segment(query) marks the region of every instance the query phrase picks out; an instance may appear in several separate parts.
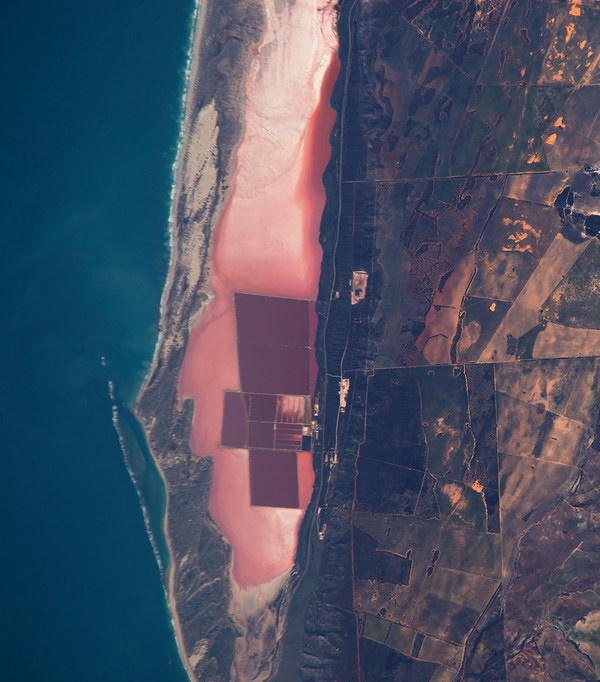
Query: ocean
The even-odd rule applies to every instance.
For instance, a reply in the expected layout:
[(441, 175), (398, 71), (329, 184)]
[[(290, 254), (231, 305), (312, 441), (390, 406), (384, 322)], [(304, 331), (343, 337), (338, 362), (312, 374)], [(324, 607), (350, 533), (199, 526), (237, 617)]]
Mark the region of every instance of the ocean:
[[(165, 496), (130, 411), (153, 354), (158, 329), (159, 303), (168, 265), (168, 219), (173, 166), (180, 128), (181, 103), (194, 0), (104, 0), (100, 2), (57, 0), (53, 2), (4, 2), (0, 11), (0, 75), (2, 148), (0, 154), (0, 278), (3, 312), (0, 327), (0, 438), (2, 489), (0, 497), (2, 627), (0, 679), (23, 682), (184, 682), (187, 678), (179, 659), (156, 556), (165, 552), (159, 536), (153, 548), (113, 421), (113, 406), (117, 407), (130, 458), (145, 495), (150, 522), (159, 525)], [(109, 393), (109, 381), (114, 387), (114, 404)]]

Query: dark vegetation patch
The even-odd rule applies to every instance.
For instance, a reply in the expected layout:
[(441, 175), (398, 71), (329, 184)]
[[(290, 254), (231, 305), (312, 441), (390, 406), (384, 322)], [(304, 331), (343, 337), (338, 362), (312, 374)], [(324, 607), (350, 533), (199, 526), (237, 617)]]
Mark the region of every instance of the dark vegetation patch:
[(538, 324), (519, 338), (517, 341), (516, 352), (515, 354), (517, 359), (533, 359), (533, 351), (538, 334), (545, 329), (546, 325), (544, 324)]
[[(535, 82), (541, 70), (545, 51), (548, 47), (552, 32), (544, 30), (540, 31), (540, 27), (545, 27), (549, 9), (546, 3), (536, 3), (529, 6), (522, 3), (512, 3), (507, 9), (504, 20), (500, 26), (497, 37), (491, 50), (481, 77), (481, 83), (496, 83), (507, 85), (524, 82), (529, 83)], [(524, 29), (531, 36), (536, 36), (536, 49), (532, 50), (530, 45), (522, 37)]]
[(351, 531), (348, 530), (342, 534), (337, 534), (325, 546), (321, 560), (322, 570), (322, 579), (317, 590), (317, 597), (323, 603), (335, 604), (339, 608), (351, 611), (353, 604), (352, 562)]
[(440, 519), (440, 511), (435, 490), (437, 485), (437, 480), (428, 472), (426, 472), (423, 481), (418, 503), (414, 514), (424, 519)]
[(426, 447), (421, 422), (421, 406), (417, 380), (414, 370), (377, 370), (369, 383), (369, 391), (366, 428), (366, 441), (361, 447), (360, 456), (414, 469), (424, 471), (426, 466)]
[(477, 481), (484, 489), (491, 488), (498, 489), (497, 445), (496, 432), (496, 413), (494, 375), (494, 366), (489, 364), (467, 365), (466, 372), (469, 400), (469, 409), (471, 417), (471, 427), (475, 440), (475, 447), (467, 478), (471, 483)]
[(438, 666), (434, 663), (423, 662), (415, 660), (377, 642), (362, 638), (360, 644), (361, 678), (367, 680), (377, 680), (383, 682), (427, 682), (431, 680)]
[(361, 511), (369, 511), (380, 513), (413, 514), (415, 509), (421, 487), (424, 474), (420, 472), (380, 462), (359, 457), (358, 464), (356, 510)]
[(422, 403), (422, 420), (429, 453), (428, 462), (429, 469), (434, 476), (448, 476), (454, 479), (462, 480), (473, 450), (473, 437), (468, 427), (469, 421), (468, 404), (464, 371), (462, 366), (438, 366), (429, 368), (421, 368), (417, 370)]
[(410, 559), (384, 550), (378, 552), (377, 539), (353, 525), (353, 541), (354, 573), (357, 578), (368, 580), (374, 580), (402, 585), (408, 585), (412, 563)]
[[(491, 214), (502, 188), (502, 179), (487, 177), (470, 181), (447, 179), (432, 181), (409, 181), (391, 185), (382, 185), (378, 188), (376, 213), (378, 258), (385, 275), (381, 304), (375, 315), (375, 323), (385, 325), (377, 362), (380, 367), (390, 366), (424, 364), (414, 343), (424, 327), (424, 321), (435, 294), (454, 267), (471, 251), (481, 233), (487, 217)], [(455, 229), (457, 224), (462, 225), (460, 230)]]
[(506, 678), (504, 631), (504, 609), (501, 598), (502, 593), (499, 589), (486, 609), (482, 617), (475, 626), (467, 642), (463, 665), (461, 672), (465, 682), (479, 682), (484, 679), (493, 682), (505, 682)]
[(337, 680), (349, 680), (358, 679), (358, 643), (356, 635), (356, 618), (354, 614), (314, 600), (309, 605), (306, 612), (304, 644), (301, 661), (300, 679), (310, 682), (333, 682)]

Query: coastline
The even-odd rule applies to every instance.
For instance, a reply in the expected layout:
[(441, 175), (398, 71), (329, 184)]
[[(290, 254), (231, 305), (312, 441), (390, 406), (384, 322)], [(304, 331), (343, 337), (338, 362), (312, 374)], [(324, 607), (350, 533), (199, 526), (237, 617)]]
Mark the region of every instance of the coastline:
[[(206, 27), (207, 8), (210, 0), (196, 0), (191, 19), (191, 29), (186, 67), (184, 73), (184, 83), (181, 102), (180, 129), (175, 157), (172, 168), (173, 180), (170, 198), (169, 227), (169, 266), (160, 303), (160, 319), (159, 332), (151, 365), (139, 393), (134, 412), (138, 415), (137, 404), (144, 393), (152, 375), (157, 371), (161, 346), (164, 340), (164, 321), (166, 301), (175, 278), (175, 244), (177, 237), (175, 233), (177, 228), (176, 209), (181, 192), (183, 174), (181, 167), (188, 136), (194, 96), (194, 87), (200, 66), (199, 45)], [(182, 663), (191, 681), (196, 678), (186, 653), (183, 633), (174, 594), (174, 555), (169, 530), (169, 485), (162, 467), (149, 442), (146, 427), (142, 426), (148, 447), (165, 490), (165, 502), (162, 526), (162, 531), (169, 555), (169, 565), (165, 568), (159, 560), (159, 566), (164, 575), (165, 594), (177, 646)], [(150, 538), (154, 548), (154, 540)]]
[[(239, 0), (229, 0), (217, 5), (206, 0), (198, 3), (194, 12), (180, 135), (174, 169), (169, 226), (170, 262), (160, 307), (160, 330), (152, 363), (137, 400), (134, 411), (144, 430), (147, 444), (166, 489), (166, 497), (163, 531), (171, 560), (165, 578), (167, 597), (180, 656), (191, 680), (209, 679), (213, 682), (229, 679), (231, 665), (236, 661), (244, 668), (257, 656), (262, 662), (273, 642), (258, 644), (266, 630), (280, 632), (286, 621), (285, 606), (289, 598), (287, 579), (275, 590), (264, 613), (239, 608), (250, 596), (239, 593), (231, 579), (233, 551), (209, 510), (209, 496), (212, 488), (214, 460), (190, 448), (195, 411), (203, 409), (196, 399), (180, 391), (179, 376), (193, 328), (203, 316), (204, 306), (215, 298), (210, 278), (214, 231), (224, 215), (234, 190), (240, 184), (238, 174), (238, 154), (247, 122), (246, 93), (258, 67), (258, 50), (268, 25), (267, 8), (258, 0), (240, 5)], [(323, 168), (327, 160), (316, 143), (317, 134), (312, 112), (307, 119), (309, 126), (300, 143), (300, 184), (308, 193), (300, 200), (301, 214), (309, 217), (310, 231), (318, 248), (320, 213), (313, 205), (318, 191), (310, 172), (313, 152)], [(322, 99), (327, 88), (333, 86), (331, 60), (325, 70), (327, 85), (320, 84), (315, 108), (319, 115), (334, 116)], [(316, 297), (321, 256), (308, 267), (313, 274), (310, 295)], [(296, 286), (302, 294), (308, 283), (299, 269)], [(259, 645), (241, 644), (242, 631)], [(293, 558), (283, 577), (293, 568)], [(297, 551), (295, 530), (293, 555)]]
[[(168, 232), (169, 236), (169, 267), (160, 303), (160, 320), (159, 333), (151, 365), (139, 393), (138, 400), (143, 394), (152, 375), (156, 372), (159, 359), (159, 350), (164, 337), (163, 321), (165, 313), (165, 302), (174, 279), (174, 242), (176, 238), (174, 233), (177, 223), (175, 216), (175, 209), (180, 192), (182, 179), (180, 171), (180, 167), (188, 133), (193, 84), (198, 70), (200, 61), (196, 56), (198, 52), (198, 42), (205, 28), (207, 0), (195, 0), (195, 6), (191, 21), (190, 44), (184, 78), (184, 87), (182, 95), (180, 122), (180, 130), (175, 158), (172, 168), (173, 178), (170, 200), (170, 208)], [(190, 680), (195, 680), (195, 675), (186, 654), (183, 634), (174, 593), (173, 549), (169, 532), (169, 491), (168, 482), (159, 461), (147, 439), (147, 445), (154, 461), (165, 490), (165, 502), (162, 526), (162, 532), (168, 549), (170, 561), (165, 569), (159, 561), (161, 570), (164, 574), (165, 595), (177, 646), (182, 663)], [(146, 427), (143, 431), (147, 437)]]
[[(231, 160), (242, 131), (241, 119), (243, 100), (239, 92), (244, 83), (254, 44), (261, 31), (260, 3), (254, 2), (241, 9), (228, 2), (219, 4), (198, 0), (191, 19), (190, 49), (185, 73), (180, 134), (174, 163), (169, 224), (170, 262), (160, 305), (160, 329), (152, 362), (136, 401), (134, 413), (143, 428), (147, 444), (167, 492), (162, 529), (171, 559), (165, 578), (167, 598), (180, 656), (190, 679), (226, 679), (227, 666), (223, 667), (211, 649), (210, 637), (197, 637), (194, 628), (181, 621), (187, 616), (185, 591), (181, 587), (178, 573), (193, 549), (197, 553), (203, 539), (215, 552), (217, 560), (197, 578), (198, 584), (227, 579), (229, 556), (218, 531), (206, 513), (206, 499), (211, 479), (211, 466), (208, 462), (192, 463), (188, 442), (194, 407), (189, 400), (179, 404), (176, 378), (191, 327), (211, 293), (205, 288), (208, 272), (208, 257), (213, 228), (225, 202)], [(222, 63), (216, 63), (224, 31), (235, 38), (242, 33), (245, 39), (238, 44), (246, 49), (241, 56), (229, 54), (232, 76), (225, 84), (219, 81)], [(226, 637), (233, 641), (234, 628), (227, 615), (228, 592), (222, 584), (220, 594), (208, 596), (206, 606)], [(194, 523), (185, 524), (180, 507), (197, 506)], [(228, 14), (229, 3), (233, 6), (234, 22)]]
[[(125, 463), (129, 474), (138, 495), (146, 529), (163, 579), (163, 589), (170, 615), (170, 620), (180, 658), (190, 681), (193, 682), (195, 678), (184, 651), (183, 646), (183, 635), (177, 612), (176, 603), (172, 595), (173, 586), (172, 581), (173, 576), (172, 565), (172, 549), (168, 529), (168, 490), (167, 481), (161, 468), (152, 454), (156, 470), (161, 480), (165, 493), (164, 506), (160, 531), (167, 549), (168, 557), (166, 567), (158, 546), (154, 528), (149, 516), (148, 503), (140, 487), (137, 475), (130, 460), (131, 455), (128, 440), (123, 431), (122, 416), (122, 407), (118, 403), (112, 387), (112, 382), (109, 382), (110, 397), (113, 402), (113, 424), (118, 436)], [(145, 442), (148, 448), (147, 438)], [(145, 438), (145, 431), (142, 429)]]

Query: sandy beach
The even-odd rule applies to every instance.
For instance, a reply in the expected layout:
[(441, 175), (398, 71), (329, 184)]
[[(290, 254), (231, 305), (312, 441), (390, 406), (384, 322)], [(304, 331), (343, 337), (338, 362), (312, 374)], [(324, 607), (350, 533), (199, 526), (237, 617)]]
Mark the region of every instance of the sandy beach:
[[(178, 231), (176, 211), (182, 191), (185, 175), (189, 183), (191, 168), (190, 157), (194, 155), (194, 149), (200, 152), (200, 165), (206, 173), (205, 186), (216, 183), (216, 168), (206, 163), (208, 149), (198, 148), (202, 135), (192, 136), (190, 128), (194, 119), (193, 112), (194, 103), (193, 90), (201, 65), (199, 57), (200, 47), (206, 27), (208, 1), (197, 0), (192, 21), (192, 31), (186, 76), (188, 80), (182, 102), (182, 126), (177, 155), (174, 165), (174, 175), (175, 181), (172, 192), (169, 225), (171, 260), (161, 302), (161, 323), (164, 319), (169, 295), (173, 288), (176, 270), (175, 263), (175, 253)], [(184, 634), (179, 616), (175, 594), (175, 570), (171, 565), (167, 578), (167, 597), (173, 626), (182, 662), (191, 680), (196, 678), (186, 651)], [(159, 460), (157, 460), (157, 468), (162, 478), (167, 491), (163, 529), (172, 563), (176, 560), (169, 532), (169, 484)], [(142, 388), (142, 394), (155, 371), (164, 345), (164, 325), (161, 324), (153, 365)], [(214, 149), (216, 142), (216, 130), (210, 131), (210, 122), (206, 121), (207, 132), (210, 140), (210, 147)], [(211, 111), (213, 127), (216, 122), (214, 114)], [(194, 270), (200, 270), (197, 265)]]

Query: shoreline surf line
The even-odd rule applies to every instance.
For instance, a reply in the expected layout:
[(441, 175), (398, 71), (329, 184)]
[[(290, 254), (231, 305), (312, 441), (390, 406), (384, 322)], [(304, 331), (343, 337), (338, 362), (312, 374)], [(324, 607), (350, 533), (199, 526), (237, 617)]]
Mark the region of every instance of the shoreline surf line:
[[(192, 108), (196, 81), (200, 67), (200, 45), (206, 26), (208, 3), (212, 0), (194, 0), (194, 6), (190, 19), (190, 31), (184, 71), (178, 121), (179, 129), (171, 171), (171, 186), (169, 195), (168, 242), (168, 266), (159, 305), (159, 330), (151, 362), (136, 397), (135, 403), (132, 407), (132, 413), (137, 419), (136, 406), (146, 390), (159, 362), (165, 337), (164, 323), (167, 304), (175, 279), (176, 251), (177, 208), (183, 183), (184, 165), (185, 154), (191, 131)], [(165, 497), (164, 510), (161, 529), (169, 556), (169, 564), (164, 568), (158, 555), (151, 529), (147, 522), (146, 527), (162, 577), (163, 589), (178, 652), (184, 669), (190, 682), (195, 682), (197, 678), (190, 663), (187, 653), (175, 595), (174, 583), (176, 566), (174, 553), (168, 527), (170, 499), (168, 482), (161, 465), (153, 451), (144, 424), (140, 421), (147, 448), (162, 482)], [(139, 489), (126, 461), (127, 467), (136, 492), (140, 495)], [(115, 424), (115, 413), (113, 408), (113, 422), (121, 441), (121, 436), (118, 424), (118, 416)], [(140, 499), (146, 522), (146, 512), (144, 502)]]
[(136, 403), (144, 393), (158, 364), (161, 349), (164, 339), (164, 330), (163, 325), (167, 303), (175, 279), (176, 251), (176, 241), (175, 234), (177, 223), (177, 208), (183, 180), (185, 149), (190, 137), (191, 109), (194, 92), (194, 86), (199, 68), (199, 44), (206, 27), (206, 19), (209, 0), (194, 0), (194, 7), (190, 20), (190, 32), (180, 105), (179, 122), (179, 130), (174, 158), (171, 168), (171, 179), (169, 215), (168, 222), (168, 244), (169, 262), (159, 305), (159, 330), (156, 343), (154, 348), (152, 360), (136, 398)]

